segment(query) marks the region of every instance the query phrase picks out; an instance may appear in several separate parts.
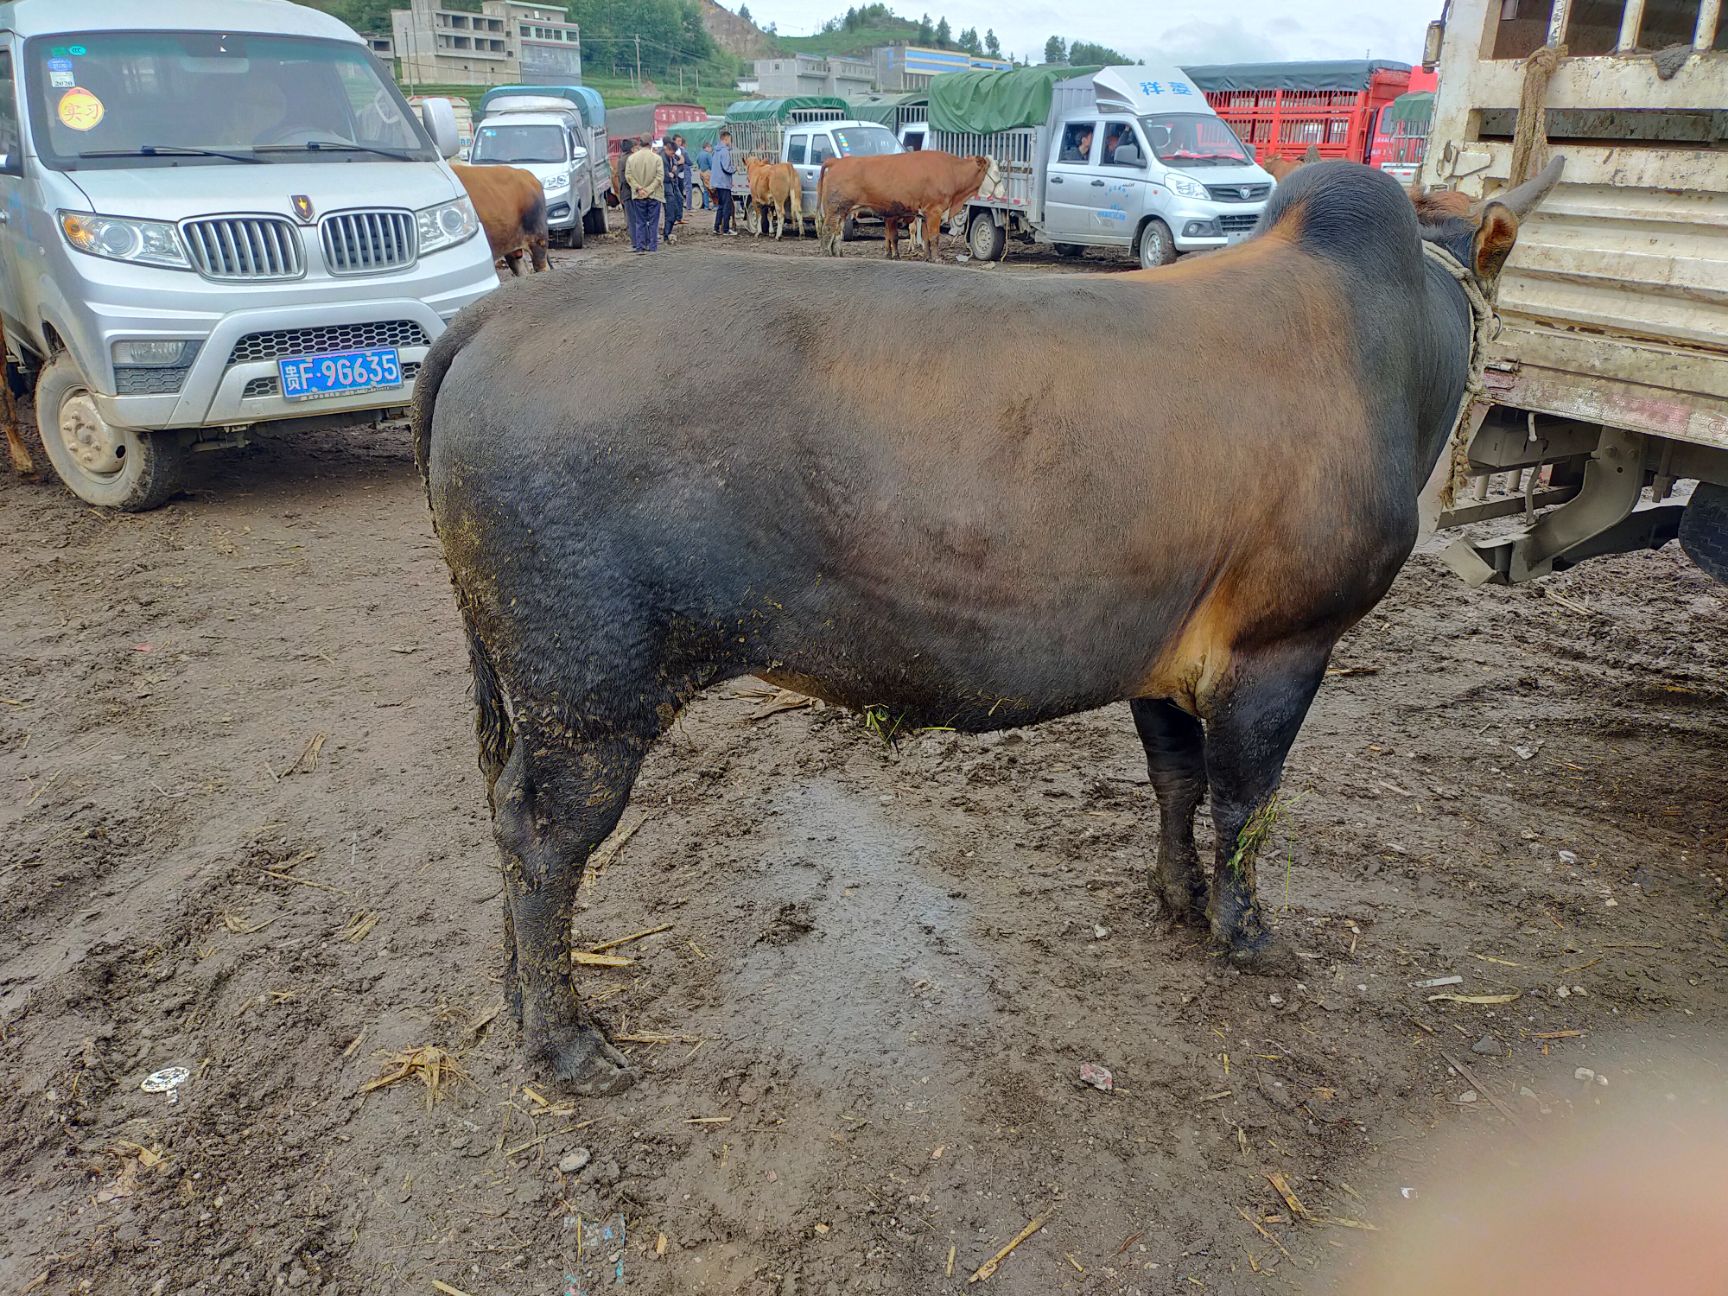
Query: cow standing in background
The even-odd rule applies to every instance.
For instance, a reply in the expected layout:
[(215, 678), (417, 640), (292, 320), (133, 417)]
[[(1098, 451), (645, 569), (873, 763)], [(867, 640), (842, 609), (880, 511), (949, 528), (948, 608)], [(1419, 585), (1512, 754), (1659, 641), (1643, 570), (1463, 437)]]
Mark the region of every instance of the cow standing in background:
[(521, 261), (525, 251), (535, 272), (549, 269), (547, 213), (544, 191), (538, 179), (531, 172), (504, 165), (475, 166), (452, 162), (451, 167), (471, 198), (495, 260), (503, 259), (514, 276), (522, 276)]
[[(1129, 701), (1160, 808), (1159, 893), (1171, 918), (1205, 927), (1230, 963), (1251, 971), (1293, 972), (1295, 955), (1270, 929), (1257, 898), (1256, 859), (1275, 819), (1281, 770), (1340, 637), (1383, 597), (1418, 538), (1418, 498), (1451, 437), (1469, 376), (1476, 325), (1462, 276), (1491, 298), (1523, 216), (1557, 178), (1558, 166), (1468, 215), (1425, 227), (1393, 178), (1355, 163), (1308, 165), (1275, 191), (1253, 238), (1155, 271), (1089, 276), (959, 275), (789, 260), (766, 278), (745, 259), (618, 267), (508, 286), (459, 314), (427, 355), (416, 392), (414, 445), (468, 639), (480, 752), (505, 879), (508, 988), (531, 1063), (584, 1094), (619, 1091), (635, 1074), (581, 1006), (571, 967), (572, 910), (587, 859), (619, 822), (647, 752), (703, 690), (751, 674), (848, 708), (886, 710), (898, 725), (983, 733)], [(1196, 853), (1193, 817), (1208, 794), (1217, 844), (1209, 878)], [(689, 302), (748, 300), (749, 325)], [(666, 418), (697, 403), (728, 418)], [(544, 365), (547, 336), (572, 360)]]
[(935, 261), (942, 222), (974, 196), (999, 197), (1002, 191), (1001, 175), (993, 160), (982, 156), (963, 158), (937, 150), (922, 150), (908, 153), (832, 158), (824, 162), (819, 177), (816, 218), (820, 249), (838, 257), (846, 220), (861, 211), (873, 212), (884, 221), (886, 257), (899, 258), (899, 230), (920, 218), (924, 260)]
[(764, 232), (770, 213), (774, 221), (774, 238), (781, 239), (789, 210), (795, 237), (803, 237), (803, 219), (800, 176), (792, 163), (752, 160), (749, 165), (749, 194), (756, 211), (755, 232), (758, 238)]

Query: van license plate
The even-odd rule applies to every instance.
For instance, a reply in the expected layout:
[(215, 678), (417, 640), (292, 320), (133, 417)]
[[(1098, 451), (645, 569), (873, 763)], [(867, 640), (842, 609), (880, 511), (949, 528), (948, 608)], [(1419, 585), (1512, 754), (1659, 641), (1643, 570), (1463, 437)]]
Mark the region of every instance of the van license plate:
[(346, 394), (359, 391), (395, 388), (404, 384), (397, 348), (380, 348), (314, 356), (282, 359), (278, 361), (282, 394), (288, 401)]
[(1227, 245), (1239, 243), (1247, 239), (1253, 233), (1252, 229), (1247, 230), (1231, 230), (1225, 232), (1225, 236)]

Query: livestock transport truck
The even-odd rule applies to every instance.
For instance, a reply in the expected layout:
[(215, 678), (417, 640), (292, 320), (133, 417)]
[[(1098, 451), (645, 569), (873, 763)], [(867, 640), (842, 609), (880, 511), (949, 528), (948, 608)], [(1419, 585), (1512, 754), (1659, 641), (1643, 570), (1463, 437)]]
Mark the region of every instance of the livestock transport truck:
[(1439, 62), (1439, 86), (1421, 182), (1481, 199), (1523, 179), (1551, 152), (1566, 156), (1559, 185), (1525, 223), (1500, 283), (1502, 329), (1489, 348), (1485, 397), (1471, 408), (1467, 469), (1484, 487), (1493, 476), (1510, 490), (1463, 492), (1436, 519), (1442, 528), (1522, 516), (1512, 533), (1460, 538), (1444, 552), (1449, 565), (1472, 584), (1521, 582), (1572, 566), (1587, 557), (1656, 547), (1676, 538), (1702, 568), (1728, 581), (1728, 22), (1718, 0), (1454, 0), (1429, 33), (1428, 62)]
[(1069, 68), (947, 74), (932, 81), (927, 148), (994, 158), (1005, 182), (1003, 197), (971, 199), (963, 220), (968, 249), (980, 260), (999, 260), (1010, 237), (1053, 245), (1060, 254), (1075, 256), (1088, 246), (1130, 250), (1146, 268), (1173, 262), (1178, 253), (1215, 249), (1248, 238), (1272, 190), (1271, 178), (1180, 69), (1141, 65), (1078, 70)]
[(612, 187), (605, 108), (598, 93), (588, 87), (546, 86), (502, 86), (489, 91), (482, 100), (481, 114), (469, 160), (472, 165), (510, 165), (530, 172), (539, 180), (546, 195), (548, 232), (553, 239), (581, 248), (587, 234), (604, 235), (608, 229), (606, 194)]

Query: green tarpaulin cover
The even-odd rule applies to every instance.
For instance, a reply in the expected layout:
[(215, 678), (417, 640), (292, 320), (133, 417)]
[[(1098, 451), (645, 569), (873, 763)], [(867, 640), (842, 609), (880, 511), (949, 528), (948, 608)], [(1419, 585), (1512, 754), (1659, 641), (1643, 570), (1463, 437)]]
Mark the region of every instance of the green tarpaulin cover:
[(1317, 61), (1190, 66), (1185, 69), (1193, 82), (1204, 92), (1259, 90), (1366, 90), (1375, 71), (1410, 73), (1410, 64), (1379, 60), (1325, 60)]
[(981, 71), (946, 73), (932, 78), (929, 89), (931, 126), (941, 130), (983, 134), (1045, 124), (1049, 117), (1055, 83), (1076, 77), (1088, 77), (1099, 71), (1101, 66), (1042, 66), (1004, 71)]
[(1405, 123), (1423, 130), (1431, 122), (1435, 97), (1433, 92), (1424, 91), (1408, 93), (1398, 97), (1388, 107), (1384, 116), (1385, 126), (1389, 128), (1393, 123)]
[(717, 138), (718, 133), (724, 123), (718, 120), (709, 120), (700, 122), (679, 123), (671, 128), (671, 133), (684, 135), (687, 149), (692, 152), (699, 151), (706, 146), (711, 146)]
[(777, 99), (751, 99), (734, 102), (727, 110), (726, 118), (735, 122), (783, 121), (794, 111), (806, 109), (835, 109), (844, 112), (847, 108), (846, 101), (838, 97), (826, 96), (802, 96)]
[(901, 107), (928, 103), (929, 95), (922, 92), (910, 92), (899, 94), (879, 94), (860, 97), (848, 101), (848, 113), (854, 119), (890, 125), (894, 122), (896, 113)]

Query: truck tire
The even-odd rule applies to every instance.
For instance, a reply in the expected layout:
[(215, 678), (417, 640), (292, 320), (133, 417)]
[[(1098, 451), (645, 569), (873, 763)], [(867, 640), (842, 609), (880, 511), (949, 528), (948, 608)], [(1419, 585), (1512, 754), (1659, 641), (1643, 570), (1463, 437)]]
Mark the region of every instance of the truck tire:
[(567, 235), (568, 241), (568, 246), (574, 249), (581, 249), (585, 242), (585, 232), (589, 213), (583, 213), (577, 221), (573, 223)]
[(1005, 248), (1006, 231), (996, 222), (988, 208), (978, 208), (972, 214), (967, 229), (967, 242), (970, 253), (976, 259), (984, 261), (1000, 261)]
[(849, 215), (843, 218), (840, 235), (840, 242), (852, 242), (857, 240), (859, 236), (858, 229), (858, 224), (854, 216)]
[(1085, 248), (1081, 245), (1063, 243), (1057, 243), (1052, 245), (1058, 255), (1066, 259), (1079, 259), (1084, 256)]
[(1682, 516), (1679, 532), (1681, 547), (1697, 566), (1720, 582), (1728, 583), (1728, 486), (1700, 482)]
[(1167, 224), (1154, 217), (1142, 229), (1139, 240), (1138, 253), (1140, 264), (1143, 269), (1150, 269), (1173, 263), (1177, 254), (1172, 234)]
[(607, 210), (603, 201), (598, 203), (585, 214), (583, 218), (584, 227), (587, 233), (598, 236), (605, 236), (608, 232)]
[(35, 404), (37, 423), (44, 449), (57, 474), (74, 494), (91, 505), (139, 513), (160, 506), (179, 490), (190, 449), (174, 432), (151, 433), (112, 427), (99, 414), (87, 382), (69, 353), (62, 350), (41, 371), (36, 385)]

